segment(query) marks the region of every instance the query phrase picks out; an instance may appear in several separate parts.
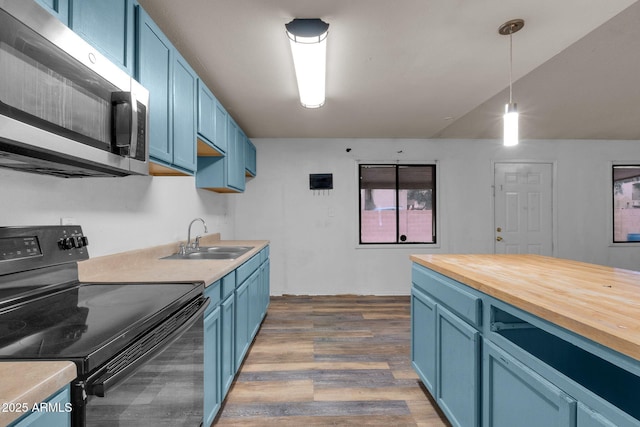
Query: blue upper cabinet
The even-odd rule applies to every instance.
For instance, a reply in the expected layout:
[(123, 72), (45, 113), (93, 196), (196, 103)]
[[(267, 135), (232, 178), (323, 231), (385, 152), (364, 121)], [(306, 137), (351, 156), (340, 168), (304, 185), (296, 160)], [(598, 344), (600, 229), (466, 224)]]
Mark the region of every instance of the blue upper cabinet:
[(251, 177), (256, 177), (256, 146), (252, 143), (250, 139), (245, 137), (245, 166), (246, 176)]
[(227, 115), (226, 128), (227, 153), (225, 157), (198, 156), (198, 166), (196, 176), (196, 187), (202, 188), (218, 192), (224, 192), (235, 193), (244, 191), (245, 187), (245, 157), (244, 153), (246, 137), (242, 131), (233, 119)]
[[(99, 0), (71, 0), (71, 9), (69, 26), (75, 32), (95, 47), (104, 55), (130, 75), (134, 75), (134, 46), (135, 31), (134, 22), (135, 0), (113, 0), (109, 1)], [(61, 1), (49, 1), (56, 4), (60, 5)]]
[(190, 172), (194, 172), (196, 168), (196, 114), (197, 84), (198, 78), (195, 72), (176, 50), (174, 53), (173, 76), (173, 135), (174, 153), (173, 164)]
[(173, 160), (172, 126), (170, 106), (172, 99), (172, 45), (166, 37), (140, 6), (138, 8), (137, 42), (138, 46), (137, 78), (150, 92), (149, 118), (149, 137), (150, 145), (149, 149), (150, 157), (169, 163)]
[(35, 0), (39, 4), (45, 9), (55, 16), (62, 22), (67, 26), (69, 22), (69, 0)]
[(198, 154), (206, 156), (221, 156), (225, 155), (227, 146), (226, 129), (227, 114), (225, 109), (218, 101), (213, 94), (201, 80), (198, 80)]
[(137, 23), (137, 61), (136, 66), (137, 80), (150, 91), (150, 105), (149, 109), (150, 121), (150, 173), (154, 175), (192, 175), (196, 170), (196, 123), (197, 75), (164, 34), (143, 9), (138, 6)]
[(230, 158), (231, 162), (229, 170), (229, 186), (237, 189), (240, 191), (244, 191), (245, 187), (245, 144), (246, 136), (242, 130), (233, 119), (229, 119), (230, 127), (227, 129), (229, 136), (228, 142), (234, 146), (230, 151)]

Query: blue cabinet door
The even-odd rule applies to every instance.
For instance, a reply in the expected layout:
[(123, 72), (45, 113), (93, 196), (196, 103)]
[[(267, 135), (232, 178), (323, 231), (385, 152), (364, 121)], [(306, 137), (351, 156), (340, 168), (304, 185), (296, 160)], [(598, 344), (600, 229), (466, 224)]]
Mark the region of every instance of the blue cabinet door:
[(270, 262), (268, 258), (261, 266), (260, 275), (260, 283), (261, 314), (260, 316), (262, 320), (265, 316), (269, 305), (270, 299)]
[(412, 365), (427, 388), (431, 393), (435, 397), (436, 363), (436, 305), (434, 301), (414, 287), (412, 290), (411, 301), (411, 355)]
[(250, 139), (246, 138), (245, 141), (245, 170), (247, 175), (255, 177), (257, 172), (256, 161), (257, 158), (255, 145), (252, 143)]
[(196, 142), (197, 76), (186, 60), (175, 51), (174, 53), (173, 76), (173, 100), (172, 104), (173, 112), (173, 164), (182, 168), (189, 172), (193, 173), (196, 168)]
[(69, 21), (69, 0), (36, 0), (40, 5), (66, 25), (68, 25)]
[(227, 140), (228, 144), (228, 153), (225, 160), (227, 160), (226, 177), (228, 186), (239, 191), (244, 191), (245, 186), (244, 149), (244, 144), (243, 133), (233, 119), (229, 118), (227, 125), (227, 130), (228, 136)]
[(483, 411), (484, 425), (495, 427), (537, 427), (541, 426), (560, 427), (572, 427), (576, 425), (576, 401), (571, 397), (489, 341), (484, 341), (483, 350)]
[[(198, 135), (202, 141), (208, 145), (215, 151), (222, 155), (226, 153), (227, 138), (226, 131), (226, 124), (227, 118), (226, 111), (218, 101), (213, 94), (201, 80), (198, 80)], [(218, 133), (218, 127), (222, 128)]]
[(214, 114), (215, 118), (215, 144), (222, 152), (226, 153), (228, 148), (227, 133), (227, 128), (229, 117), (227, 112), (220, 102), (216, 99)]
[(236, 289), (235, 334), (235, 362), (236, 370), (239, 369), (250, 344), (249, 337), (249, 314), (250, 310), (249, 289), (249, 279), (247, 279)]
[(248, 280), (249, 282), (249, 299), (250, 303), (249, 314), (249, 339), (252, 340), (258, 332), (262, 318), (262, 299), (260, 295), (260, 272), (262, 271), (260, 268), (252, 274)]
[(235, 354), (235, 297), (233, 293), (221, 303), (221, 385), (222, 395), (225, 396), (232, 384), (236, 373), (234, 354)]
[(138, 30), (137, 34), (138, 40), (137, 62), (136, 66), (137, 80), (150, 91), (149, 110), (149, 155), (170, 165), (173, 158), (172, 125), (170, 105), (172, 101), (172, 55), (173, 47), (167, 38), (141, 7), (138, 7)]
[(71, 0), (71, 18), (69, 25), (71, 29), (95, 47), (108, 58), (123, 69), (130, 75), (134, 75), (134, 13), (135, 7), (134, 0), (113, 0), (109, 1), (99, 0)]
[(33, 412), (25, 415), (16, 421), (9, 425), (9, 427), (69, 427), (71, 424), (71, 411), (67, 410), (70, 403), (70, 387), (66, 386), (48, 398), (44, 403), (48, 404), (47, 408), (51, 407), (60, 408), (60, 411), (45, 410), (38, 412)]
[(205, 426), (211, 425), (221, 405), (222, 397), (220, 379), (220, 364), (221, 360), (220, 349), (220, 333), (221, 329), (220, 306), (207, 315), (204, 319), (204, 406), (203, 414)]
[(618, 427), (623, 424), (612, 422), (590, 408), (580, 403), (579, 402), (577, 409), (577, 427)]
[(480, 333), (458, 317), (440, 305), (436, 305), (436, 334), (437, 340), (436, 351), (437, 371), (436, 386), (436, 400), (452, 424), (458, 427), (468, 427), (479, 426), (480, 390)]
[(216, 100), (214, 96), (201, 79), (198, 82), (198, 134), (203, 137), (209, 142), (213, 143), (215, 140), (215, 114)]

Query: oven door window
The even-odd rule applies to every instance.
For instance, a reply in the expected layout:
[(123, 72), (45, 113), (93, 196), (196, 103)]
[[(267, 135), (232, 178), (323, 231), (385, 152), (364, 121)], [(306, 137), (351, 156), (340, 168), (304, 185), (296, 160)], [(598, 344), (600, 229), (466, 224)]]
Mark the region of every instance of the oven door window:
[(177, 339), (156, 356), (135, 370), (133, 374), (105, 392), (105, 397), (90, 396), (86, 406), (86, 425), (94, 427), (133, 426), (145, 425), (198, 426), (203, 420), (203, 323), (201, 315), (198, 320)]

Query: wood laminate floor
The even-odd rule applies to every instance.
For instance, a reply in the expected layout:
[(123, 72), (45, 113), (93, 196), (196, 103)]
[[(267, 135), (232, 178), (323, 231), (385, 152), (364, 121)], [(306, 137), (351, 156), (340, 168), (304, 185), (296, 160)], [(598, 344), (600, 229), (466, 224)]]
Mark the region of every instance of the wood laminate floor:
[(217, 419), (217, 426), (324, 426), (328, 425), (375, 426), (449, 426), (419, 381), (410, 364), (410, 297), (312, 296), (272, 297), (267, 316)]

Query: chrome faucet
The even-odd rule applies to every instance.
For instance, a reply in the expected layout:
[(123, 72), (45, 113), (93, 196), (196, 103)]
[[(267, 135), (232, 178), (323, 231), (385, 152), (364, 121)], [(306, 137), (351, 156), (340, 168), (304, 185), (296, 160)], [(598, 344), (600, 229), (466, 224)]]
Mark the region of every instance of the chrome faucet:
[(200, 236), (196, 236), (195, 241), (192, 245), (191, 243), (191, 227), (195, 221), (201, 221), (204, 227), (204, 232), (207, 233), (208, 231), (206, 223), (202, 218), (196, 218), (190, 222), (188, 229), (188, 238), (186, 246), (186, 250), (187, 252), (191, 250), (198, 250), (199, 246)]

